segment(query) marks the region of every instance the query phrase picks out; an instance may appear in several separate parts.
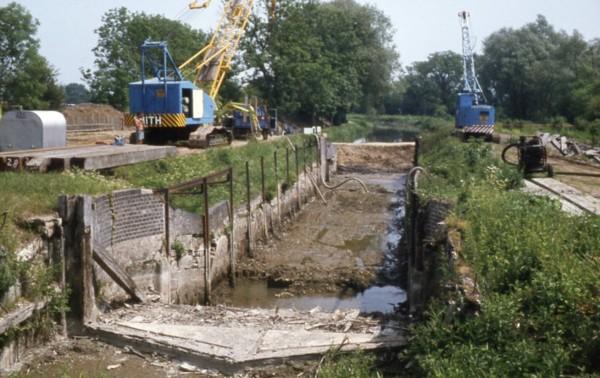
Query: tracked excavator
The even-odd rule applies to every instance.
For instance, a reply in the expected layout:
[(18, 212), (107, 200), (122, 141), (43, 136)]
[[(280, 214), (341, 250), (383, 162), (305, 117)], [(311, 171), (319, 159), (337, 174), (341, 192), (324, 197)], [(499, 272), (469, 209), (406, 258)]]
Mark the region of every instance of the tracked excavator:
[[(216, 126), (218, 105), (216, 99), (230, 67), (240, 41), (244, 34), (253, 11), (254, 0), (226, 0), (224, 4), (223, 13), (216, 29), (207, 45), (179, 66), (175, 63), (164, 41), (145, 41), (141, 47), (141, 80), (129, 84), (129, 112), (125, 117), (126, 126), (134, 126), (136, 117), (142, 117), (145, 125), (146, 142), (154, 144), (187, 140), (190, 147), (206, 147), (232, 143), (232, 134), (224, 128)], [(210, 0), (200, 2), (196, 0), (189, 4), (189, 9), (201, 9), (210, 6)], [(251, 119), (256, 119), (255, 110), (250, 106), (236, 109), (247, 112)], [(193, 72), (194, 80), (186, 80), (183, 74), (184, 70)], [(253, 128), (259, 129), (256, 124)]]

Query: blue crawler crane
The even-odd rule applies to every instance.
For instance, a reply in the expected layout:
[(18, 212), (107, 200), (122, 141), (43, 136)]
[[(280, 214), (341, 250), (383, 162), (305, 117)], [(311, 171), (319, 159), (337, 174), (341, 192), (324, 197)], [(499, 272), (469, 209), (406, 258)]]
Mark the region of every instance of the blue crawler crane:
[[(216, 100), (220, 89), (230, 69), (240, 41), (244, 34), (253, 10), (254, 0), (226, 0), (222, 2), (223, 13), (219, 23), (208, 43), (200, 50), (179, 66), (174, 61), (167, 48), (166, 42), (155, 42), (147, 41), (142, 45), (141, 80), (129, 84), (130, 113), (125, 116), (126, 125), (133, 125), (136, 117), (143, 117), (147, 142), (158, 143), (169, 141), (187, 140), (188, 147), (204, 147), (231, 142), (231, 133), (223, 128), (214, 126), (216, 115)], [(189, 11), (206, 8), (212, 2), (208, 0), (201, 2), (194, 0), (189, 5)], [(195, 81), (185, 80), (182, 73), (185, 68), (195, 75)]]
[(463, 87), (457, 98), (457, 106), (455, 120), (456, 131), (464, 138), (471, 136), (485, 137), (487, 139), (491, 139), (493, 135), (495, 123), (495, 108), (490, 105), (486, 105), (486, 98), (476, 76), (475, 65), (470, 35), (470, 16), (468, 12), (462, 10), (459, 15), (461, 25), (463, 54)]
[[(133, 117), (139, 114), (143, 117), (146, 128), (146, 139), (150, 142), (162, 142), (166, 140), (187, 140), (190, 134), (200, 127), (208, 127), (213, 134), (208, 136), (207, 144), (216, 144), (217, 140), (228, 139), (228, 132), (215, 132), (213, 125), (216, 107), (213, 99), (203, 90), (198, 88), (190, 81), (185, 79), (170, 54), (166, 42), (158, 42), (146, 41), (141, 47), (141, 80), (129, 84), (130, 113), (126, 114), (126, 124), (130, 125), (134, 124)], [(147, 73), (151, 73), (151, 78), (146, 77)]]

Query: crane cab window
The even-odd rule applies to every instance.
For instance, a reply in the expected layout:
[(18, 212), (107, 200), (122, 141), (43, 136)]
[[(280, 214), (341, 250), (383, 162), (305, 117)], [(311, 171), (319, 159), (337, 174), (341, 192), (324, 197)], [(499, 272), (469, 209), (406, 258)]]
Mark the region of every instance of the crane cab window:
[(489, 112), (485, 111), (486, 112), (480, 112), (480, 123), (483, 124), (487, 124), (489, 119)]
[(186, 118), (191, 118), (192, 116), (192, 93), (193, 93), (192, 89), (182, 89), (182, 94), (181, 98), (182, 104), (182, 113), (184, 113)]

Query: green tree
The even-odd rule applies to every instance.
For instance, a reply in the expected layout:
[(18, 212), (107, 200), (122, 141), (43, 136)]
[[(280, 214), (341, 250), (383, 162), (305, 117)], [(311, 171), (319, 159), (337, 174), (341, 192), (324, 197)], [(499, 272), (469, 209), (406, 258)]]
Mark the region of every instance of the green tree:
[(403, 112), (410, 114), (443, 115), (448, 114), (453, 114), (455, 110), (456, 96), (460, 89), (463, 71), (462, 62), (462, 57), (457, 53), (449, 51), (435, 53), (430, 55), (426, 61), (416, 62), (408, 68), (408, 73), (405, 78), (406, 88), (403, 104)]
[(336, 0), (323, 3), (314, 0), (298, 1), (285, 0), (278, 2), (275, 19), (267, 19), (257, 16), (253, 18), (244, 47), (244, 63), (252, 73), (250, 84), (272, 106), (277, 107), (284, 113), (298, 116), (306, 120), (315, 120), (320, 117), (335, 121), (335, 117), (351, 110), (368, 111), (383, 111), (383, 99), (389, 91), (392, 76), (397, 67), (397, 55), (392, 45), (391, 23), (387, 17), (374, 7), (360, 5), (352, 0)]
[(176, 63), (181, 63), (202, 48), (207, 40), (207, 35), (203, 32), (181, 22), (168, 19), (162, 16), (143, 13), (130, 12), (124, 7), (108, 10), (102, 19), (102, 25), (96, 30), (99, 40), (94, 50), (96, 70), (86, 69), (82, 71), (83, 77), (89, 86), (93, 102), (110, 104), (120, 109), (125, 110), (128, 104), (128, 83), (140, 79), (140, 47), (146, 39), (157, 41), (166, 41)]
[(65, 102), (69, 104), (78, 104), (88, 102), (90, 98), (90, 94), (87, 88), (83, 85), (79, 83), (70, 83), (63, 88), (65, 95)]
[(62, 89), (56, 84), (56, 72), (50, 65), (46, 59), (39, 54), (39, 42), (35, 37), (39, 24), (23, 6), (13, 2), (4, 7), (0, 7), (0, 101), (5, 107), (22, 106), (27, 109), (56, 109), (60, 107), (63, 97)]
[(541, 14), (535, 21), (517, 29), (503, 29), (490, 35), (484, 42), (484, 54), (481, 60), (481, 83), (491, 94), (491, 101), (510, 117), (545, 121), (554, 116), (563, 115), (571, 119), (573, 118), (574, 105), (570, 99), (577, 86), (578, 76), (582, 74), (581, 65), (581, 58), (588, 49), (588, 45), (581, 35), (575, 31), (571, 36), (562, 31), (557, 32)]

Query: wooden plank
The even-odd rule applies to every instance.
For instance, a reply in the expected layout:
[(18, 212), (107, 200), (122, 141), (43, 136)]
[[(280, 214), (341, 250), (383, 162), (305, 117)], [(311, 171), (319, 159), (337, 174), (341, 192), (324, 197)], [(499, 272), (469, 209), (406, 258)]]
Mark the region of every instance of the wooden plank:
[(17, 326), (29, 319), (35, 311), (42, 309), (47, 305), (48, 301), (47, 300), (43, 300), (38, 302), (32, 303), (27, 303), (14, 310), (10, 312), (5, 316), (0, 319), (0, 336), (9, 329), (13, 327)]
[(93, 255), (94, 261), (96, 261), (114, 281), (134, 299), (140, 302), (145, 302), (145, 295), (136, 286), (133, 280), (117, 263), (105, 250), (99, 250), (93, 249)]

